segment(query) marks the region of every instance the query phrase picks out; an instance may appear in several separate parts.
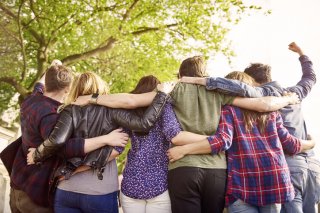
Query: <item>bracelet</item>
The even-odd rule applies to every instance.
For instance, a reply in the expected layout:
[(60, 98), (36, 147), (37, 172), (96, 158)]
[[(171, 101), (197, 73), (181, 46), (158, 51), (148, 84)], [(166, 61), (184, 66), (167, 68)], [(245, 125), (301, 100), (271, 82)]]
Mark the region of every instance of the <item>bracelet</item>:
[(94, 93), (93, 95), (92, 93), (91, 99), (89, 101), (90, 104), (97, 104), (99, 94), (98, 93)]

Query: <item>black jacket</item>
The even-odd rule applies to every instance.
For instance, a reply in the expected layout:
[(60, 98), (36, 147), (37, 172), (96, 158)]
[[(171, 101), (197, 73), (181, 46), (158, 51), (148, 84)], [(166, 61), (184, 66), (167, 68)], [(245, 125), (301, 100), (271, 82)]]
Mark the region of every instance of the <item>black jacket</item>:
[[(43, 160), (52, 155), (60, 149), (69, 138), (74, 137), (90, 138), (107, 134), (119, 127), (123, 127), (140, 132), (148, 132), (159, 117), (166, 102), (170, 96), (162, 92), (158, 92), (151, 105), (146, 110), (143, 116), (138, 116), (135, 110), (115, 109), (97, 105), (77, 106), (79, 105), (69, 105), (64, 108), (54, 129), (47, 140), (44, 141), (37, 149), (34, 154), (35, 163)], [(88, 165), (97, 170), (98, 177), (102, 180), (102, 173), (104, 168), (113, 148), (110, 146), (106, 146), (87, 154), (84, 158), (73, 158), (68, 160), (74, 167), (72, 170), (81, 165)], [(69, 175), (73, 171), (68, 171)], [(71, 169), (66, 168), (66, 171)]]

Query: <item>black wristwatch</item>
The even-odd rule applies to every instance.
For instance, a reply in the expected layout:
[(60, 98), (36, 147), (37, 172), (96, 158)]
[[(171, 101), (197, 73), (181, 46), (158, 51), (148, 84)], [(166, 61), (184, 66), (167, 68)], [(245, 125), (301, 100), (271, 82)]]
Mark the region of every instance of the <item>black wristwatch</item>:
[(91, 99), (89, 101), (90, 104), (97, 104), (99, 94), (98, 93), (94, 93), (93, 95), (92, 93)]

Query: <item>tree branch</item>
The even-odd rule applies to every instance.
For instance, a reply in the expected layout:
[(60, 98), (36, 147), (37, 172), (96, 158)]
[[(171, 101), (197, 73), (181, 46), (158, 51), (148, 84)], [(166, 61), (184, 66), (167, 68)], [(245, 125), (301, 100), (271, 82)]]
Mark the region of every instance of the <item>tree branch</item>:
[(0, 82), (4, 82), (8, 84), (9, 84), (15, 88), (17, 92), (23, 96), (27, 95), (28, 94), (28, 90), (24, 88), (21, 84), (17, 82), (15, 78), (11, 77), (0, 77)]
[(18, 44), (21, 45), (20, 43), (21, 43), (20, 39), (13, 34), (15, 33), (13, 33), (9, 30), (3, 25), (0, 23), (0, 26), (3, 30), (5, 32), (10, 36), (16, 41), (17, 41)]
[(111, 37), (109, 37), (106, 42), (106, 44), (100, 47), (90, 50), (86, 52), (81, 53), (68, 56), (66, 58), (62, 59), (62, 63), (65, 65), (69, 65), (77, 61), (86, 59), (90, 57), (92, 57), (99, 54), (100, 53), (110, 50), (115, 42), (117, 41), (115, 38)]
[(18, 15), (17, 19), (18, 25), (19, 37), (21, 42), (20, 43), (21, 51), (23, 59), (23, 69), (21, 75), (21, 80), (23, 81), (25, 79), (27, 66), (26, 57), (26, 53), (24, 43), (23, 34), (21, 26), (21, 21), (20, 16), (22, 7), (24, 3), (24, 0), (22, 0), (20, 6), (19, 4)]
[(157, 31), (161, 29), (169, 28), (173, 27), (178, 26), (178, 23), (173, 23), (175, 24), (170, 24), (160, 27), (144, 27), (140, 28), (140, 30), (135, 31), (131, 32), (131, 34), (136, 35), (140, 35), (148, 32)]
[[(26, 27), (26, 28), (31, 34), (39, 43), (43, 42), (43, 39), (42, 38), (36, 31), (29, 27), (27, 25), (25, 22), (21, 22), (22, 26)], [(17, 21), (18, 21), (18, 17), (8, 8), (1, 2), (0, 3), (0, 9), (2, 9), (7, 15), (11, 17)]]
[(134, 1), (131, 5), (126, 11), (124, 15), (123, 13), (123, 17), (122, 15), (123, 18), (121, 23), (119, 27), (119, 31), (123, 30), (122, 29), (123, 23), (127, 20), (130, 15), (131, 12), (135, 6), (138, 2), (140, 0), (134, 0)]

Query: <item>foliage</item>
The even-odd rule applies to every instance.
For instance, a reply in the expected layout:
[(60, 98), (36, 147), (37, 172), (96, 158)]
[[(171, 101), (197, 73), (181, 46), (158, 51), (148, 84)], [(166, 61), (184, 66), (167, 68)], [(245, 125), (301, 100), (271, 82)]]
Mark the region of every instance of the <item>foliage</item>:
[(31, 91), (35, 83), (43, 73), (53, 59), (61, 59), (64, 64), (72, 67), (75, 71), (80, 72), (90, 70), (99, 74), (112, 85), (112, 92), (129, 91), (141, 76), (148, 74), (155, 74), (161, 80), (172, 79), (177, 72), (179, 62), (184, 55), (192, 53), (206, 55), (222, 52), (227, 56), (232, 56), (229, 42), (225, 40), (225, 36), (231, 26), (237, 23), (242, 15), (258, 7), (245, 5), (239, 0), (98, 0), (66, 0), (62, 1), (48, 0), (1, 0), (0, 5), (0, 109), (1, 113), (8, 108), (8, 103), (16, 92), (23, 98)]

